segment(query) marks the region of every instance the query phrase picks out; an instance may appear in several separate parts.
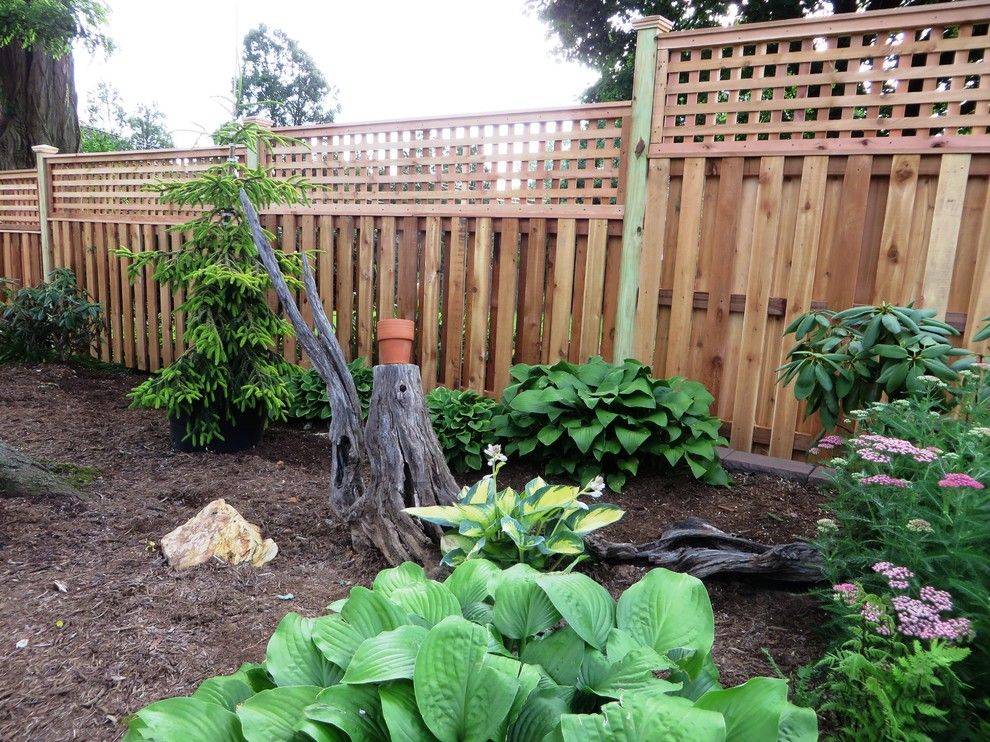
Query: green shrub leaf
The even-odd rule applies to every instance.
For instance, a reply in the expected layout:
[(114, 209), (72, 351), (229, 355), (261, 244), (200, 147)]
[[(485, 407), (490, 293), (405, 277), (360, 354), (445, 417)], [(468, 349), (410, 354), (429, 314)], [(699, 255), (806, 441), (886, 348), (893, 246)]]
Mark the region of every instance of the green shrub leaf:
[(615, 603), (606, 589), (584, 574), (571, 573), (569, 574), (549, 574), (537, 578), (537, 583), (569, 625), (584, 641), (598, 649), (604, 649), (610, 630), (614, 627)]

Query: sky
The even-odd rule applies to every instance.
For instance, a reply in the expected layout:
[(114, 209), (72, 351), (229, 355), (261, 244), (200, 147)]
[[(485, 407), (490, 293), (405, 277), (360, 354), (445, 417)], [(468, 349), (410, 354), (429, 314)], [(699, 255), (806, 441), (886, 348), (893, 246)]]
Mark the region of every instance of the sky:
[(110, 56), (77, 48), (75, 58), (80, 114), (85, 115), (87, 97), (101, 81), (115, 85), (129, 114), (140, 103), (157, 103), (166, 116), (177, 146), (209, 145), (206, 133), (229, 117), (231, 84), (244, 33), (260, 23), (283, 30), (309, 52), (332, 85), (339, 87), (342, 110), (336, 121), (348, 122), (571, 105), (596, 78), (596, 72), (577, 64), (557, 61), (541, 21), (524, 11), (524, 0), (360, 0), (315, 2), (302, 0), (105, 0), (111, 11), (107, 30), (117, 48)]

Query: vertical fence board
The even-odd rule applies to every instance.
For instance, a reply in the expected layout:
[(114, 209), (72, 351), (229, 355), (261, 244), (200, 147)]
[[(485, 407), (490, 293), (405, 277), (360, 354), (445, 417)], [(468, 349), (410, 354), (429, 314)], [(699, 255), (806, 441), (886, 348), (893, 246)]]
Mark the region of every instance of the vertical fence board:
[(455, 387), (460, 385), (463, 353), (465, 305), (466, 266), (468, 233), (467, 218), (454, 216), (451, 220), (451, 228), (448, 247), (447, 278), (445, 297), (445, 315), (443, 319), (443, 346), (445, 350), (443, 379), (446, 386)]
[(571, 302), (574, 282), (576, 241), (576, 221), (572, 219), (559, 219), (557, 223), (556, 244), (554, 262), (551, 320), (548, 344), (548, 362), (553, 363), (567, 357), (568, 351), (571, 316)]
[(421, 325), (420, 339), (421, 343), (420, 362), (423, 386), (427, 393), (437, 385), (439, 328), (438, 323), (440, 312), (440, 290), (441, 224), (439, 216), (427, 216), (423, 253), (422, 288), (421, 314), (423, 318)]
[(354, 222), (352, 217), (347, 216), (337, 219), (338, 226), (335, 267), (336, 272), (335, 311), (337, 336), (347, 361), (354, 358), (352, 343), (353, 334), (352, 329), (354, 309), (353, 304), (353, 256)]
[(519, 224), (518, 219), (503, 219), (499, 245), (498, 274), (498, 304), (495, 312), (494, 341), (493, 355), (494, 361), (494, 392), (499, 395), (509, 382), (509, 370), (512, 364), (515, 329)]
[(924, 307), (935, 309), (941, 317), (947, 310), (969, 172), (971, 156), (967, 154), (944, 154), (941, 160), (935, 207), (921, 294), (921, 303)]
[(467, 290), (466, 334), (464, 344), (464, 380), (468, 388), (478, 392), (485, 391), (485, 371), (487, 362), (488, 328), (492, 267), (492, 222), (490, 217), (481, 217), (477, 219), (475, 235), (469, 253), (469, 268)]
[(584, 283), (582, 289), (581, 313), (582, 317), (580, 336), (577, 340), (579, 347), (579, 359), (583, 362), (590, 356), (597, 355), (600, 349), (602, 308), (604, 289), (607, 242), (607, 220), (591, 219), (589, 225), (589, 233), (585, 257)]
[(683, 375), (687, 373), (690, 360), (690, 342), (694, 295), (701, 239), (701, 225), (705, 179), (705, 160), (701, 158), (690, 158), (684, 161), (684, 176), (681, 194), (680, 221), (674, 266), (674, 274), (670, 313), (666, 375)]
[(360, 221), (360, 231), (357, 254), (358, 258), (358, 272), (357, 355), (371, 361), (372, 355), (373, 329), (372, 322), (374, 300), (373, 283), (373, 268), (375, 260), (375, 230), (373, 217), (363, 216)]

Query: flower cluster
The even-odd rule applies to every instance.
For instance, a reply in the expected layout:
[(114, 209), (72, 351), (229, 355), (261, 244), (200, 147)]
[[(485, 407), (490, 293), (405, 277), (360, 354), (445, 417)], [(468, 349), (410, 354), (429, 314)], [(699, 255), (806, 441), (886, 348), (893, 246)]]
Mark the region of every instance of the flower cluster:
[(910, 487), (911, 483), (904, 479), (897, 478), (884, 474), (877, 474), (865, 477), (860, 480), (862, 484), (872, 484), (905, 488)]
[(920, 591), (921, 599), (913, 599), (906, 595), (896, 596), (890, 601), (896, 615), (898, 632), (904, 636), (930, 640), (941, 639), (951, 641), (957, 641), (968, 638), (972, 635), (971, 622), (965, 618), (943, 618), (941, 614), (952, 609), (951, 597), (948, 592), (925, 586)]
[(861, 589), (858, 585), (851, 583), (841, 583), (831, 586), (837, 600), (843, 600), (849, 605), (855, 605), (861, 597)]
[(914, 576), (914, 573), (904, 567), (895, 565), (889, 562), (876, 562), (871, 569), (887, 578), (889, 586), (893, 589), (906, 589), (910, 586), (908, 580)]
[(918, 533), (932, 533), (934, 530), (931, 525), (927, 520), (919, 518), (914, 518), (907, 521), (905, 528), (910, 531)]
[(941, 451), (935, 447), (920, 448), (906, 440), (873, 434), (868, 434), (851, 439), (851, 443), (861, 458), (868, 461), (885, 464), (891, 462), (891, 455), (909, 456), (919, 463), (930, 463), (936, 460)]
[(823, 534), (826, 533), (839, 531), (839, 525), (833, 518), (821, 518), (816, 521), (816, 525), (818, 532)]
[(945, 477), (938, 482), (939, 486), (943, 488), (963, 488), (984, 489), (985, 487), (982, 483), (968, 475), (963, 473), (947, 473)]

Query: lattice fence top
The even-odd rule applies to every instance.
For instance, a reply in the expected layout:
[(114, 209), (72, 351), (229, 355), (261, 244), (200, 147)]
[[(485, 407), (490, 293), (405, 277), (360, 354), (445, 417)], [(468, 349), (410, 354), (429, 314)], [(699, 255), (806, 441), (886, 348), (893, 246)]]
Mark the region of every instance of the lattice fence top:
[(787, 23), (775, 23), (660, 35), (653, 138), (653, 152), (727, 150), (773, 147), (798, 151), (860, 149), (878, 144), (894, 148), (919, 145), (923, 137), (932, 147), (945, 146), (949, 137), (990, 134), (990, 35), (990, 2), (967, 2)]
[[(190, 179), (210, 167), (226, 160), (229, 152), (227, 146), (190, 150), (159, 150), (55, 156), (49, 157), (52, 206), (51, 216), (55, 218), (77, 218), (111, 214), (149, 221), (175, 221), (193, 216), (200, 212), (175, 209), (159, 202), (158, 193), (144, 189), (160, 180)], [(238, 156), (243, 161), (243, 151)]]
[(32, 231), (39, 231), (38, 191), (37, 186), (37, 171), (33, 169), (0, 171), (0, 229)]
[(303, 175), (317, 187), (310, 195), (314, 204), (355, 205), (493, 206), (530, 205), (605, 206), (622, 204), (622, 131), (631, 111), (628, 102), (557, 109), (357, 125), (337, 125), (279, 130), (304, 140), (304, 145), (280, 146), (269, 154), (277, 176)]

